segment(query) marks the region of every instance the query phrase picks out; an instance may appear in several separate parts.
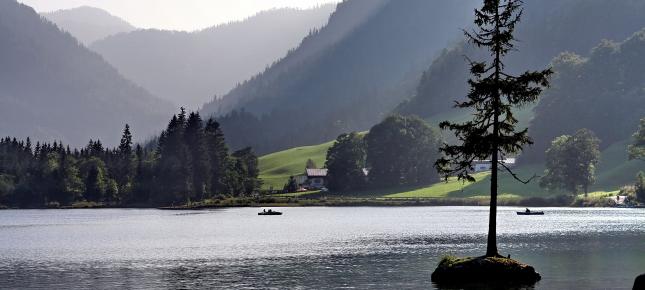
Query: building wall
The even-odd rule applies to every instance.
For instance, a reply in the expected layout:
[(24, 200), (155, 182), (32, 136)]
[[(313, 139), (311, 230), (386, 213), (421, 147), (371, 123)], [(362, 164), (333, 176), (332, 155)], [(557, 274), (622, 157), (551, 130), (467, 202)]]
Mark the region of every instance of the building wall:
[(491, 164), (489, 163), (482, 163), (478, 164), (475, 164), (474, 169), (475, 172), (487, 171), (491, 169)]

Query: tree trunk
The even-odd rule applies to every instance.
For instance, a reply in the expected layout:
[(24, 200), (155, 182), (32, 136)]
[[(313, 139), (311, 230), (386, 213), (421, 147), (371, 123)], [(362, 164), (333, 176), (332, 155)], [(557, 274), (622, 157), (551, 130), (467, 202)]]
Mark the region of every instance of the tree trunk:
[[(495, 47), (495, 57), (494, 62), (495, 72), (495, 82), (498, 87), (493, 96), (493, 100), (492, 104), (494, 108), (492, 151), (491, 158), (491, 179), (490, 198), (489, 223), (486, 257), (493, 257), (498, 256), (498, 252), (496, 238), (496, 222), (497, 204), (498, 182), (498, 170), (499, 148), (498, 140), (499, 136), (499, 119), (500, 113), (499, 109), (501, 100), (499, 88), (500, 80), (500, 74), (501, 68), (500, 64), (501, 60), (501, 47), (496, 44)], [(495, 34), (499, 36), (500, 17), (498, 9), (499, 9), (499, 1), (497, 1), (497, 6), (495, 16)]]
[[(498, 149), (495, 144), (491, 160), (491, 176), (490, 199), (489, 220), (489, 224), (486, 257), (493, 257), (498, 256), (498, 252), (496, 240), (496, 222), (497, 204), (498, 174)], [(497, 131), (496, 125), (494, 125), (494, 131)]]

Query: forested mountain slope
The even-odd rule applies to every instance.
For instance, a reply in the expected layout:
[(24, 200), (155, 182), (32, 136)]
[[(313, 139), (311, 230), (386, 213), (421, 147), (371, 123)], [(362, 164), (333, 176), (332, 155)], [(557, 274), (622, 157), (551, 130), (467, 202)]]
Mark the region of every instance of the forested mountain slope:
[(154, 94), (176, 104), (190, 107), (196, 109), (217, 95), (224, 95), (237, 84), (253, 76), (297, 46), (309, 32), (324, 25), (335, 8), (331, 3), (320, 7), (304, 10), (288, 8), (265, 11), (242, 21), (217, 26), (194, 32), (185, 32), (148, 29), (119, 34), (94, 43), (91, 48), (101, 54), (125, 76), (147, 89)]
[[(260, 75), (234, 89), (218, 104), (209, 104), (204, 107), (204, 113), (215, 113), (224, 114), (233, 109), (246, 111), (219, 118), (233, 146), (254, 145), (261, 153), (297, 145), (310, 144), (334, 138), (341, 132), (365, 129), (377, 122), (408, 94), (418, 80), (420, 73), (440, 50), (453, 42), (460, 34), (460, 28), (469, 24), (475, 1), (432, 1), (420, 0), (398, 1), (384, 1), (377, 7), (373, 6), (379, 1), (363, 0), (352, 0), (341, 3), (330, 20), (330, 28), (336, 19), (342, 17), (346, 9), (352, 8), (361, 11), (360, 6), (372, 7), (374, 11), (346, 35), (328, 47), (297, 62), (291, 61), (292, 57), (307, 49), (308, 43), (327, 33), (328, 26), (306, 38), (298, 49)], [(282, 63), (290, 63), (285, 68)]]
[(80, 41), (87, 46), (96, 41), (112, 35), (124, 32), (129, 32), (135, 30), (136, 28), (122, 19), (112, 15), (102, 9), (85, 6), (75, 8), (55, 11), (41, 14), (43, 16), (54, 23), (61, 29), (67, 31)]
[[(507, 60), (508, 68), (513, 71), (535, 70), (545, 68), (553, 58), (565, 51), (585, 55), (603, 39), (621, 41), (645, 26), (645, 2), (634, 0), (615, 1), (593, 0), (542, 0), (538, 1), (526, 1), (522, 20), (518, 25), (516, 37), (518, 51), (510, 54)], [(451, 110), (454, 100), (464, 97), (467, 91), (468, 65), (465, 56), (475, 60), (485, 59), (486, 55), (472, 46), (461, 43), (453, 48), (445, 50), (424, 74), (413, 97), (399, 106), (396, 111), (406, 114), (416, 114), (423, 117), (430, 117), (436, 114)]]
[(0, 136), (10, 135), (21, 138), (30, 137), (41, 140), (61, 140), (66, 143), (75, 146), (85, 145), (89, 138), (100, 138), (106, 141), (117, 141), (125, 123), (129, 123), (138, 137), (145, 137), (163, 127), (169, 114), (173, 111), (172, 107), (124, 78), (98, 55), (77, 42), (70, 34), (61, 31), (53, 24), (41, 17), (31, 8), (12, 0), (0, 2)]
[(539, 161), (553, 138), (565, 134), (570, 134), (581, 128), (587, 128), (595, 132), (602, 142), (601, 149), (619, 141), (628, 138), (637, 128), (640, 118), (645, 117), (645, 53), (645, 28), (621, 43), (604, 41), (593, 49), (587, 58), (571, 53), (565, 53), (552, 60), (556, 74), (550, 89), (546, 91), (539, 103), (534, 109), (535, 115), (530, 125), (531, 134), (535, 140), (535, 145), (526, 152), (525, 159)]

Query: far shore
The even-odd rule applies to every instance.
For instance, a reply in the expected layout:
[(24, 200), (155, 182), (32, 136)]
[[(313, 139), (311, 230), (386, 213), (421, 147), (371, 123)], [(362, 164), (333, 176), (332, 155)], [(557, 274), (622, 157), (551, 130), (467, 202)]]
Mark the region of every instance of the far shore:
[[(100, 203), (82, 202), (69, 205), (42, 207), (24, 208), (25, 209), (99, 209), (103, 208), (142, 209), (148, 209), (153, 208), (165, 210), (194, 210), (220, 208), (245, 207), (311, 207), (315, 206), (336, 207), (356, 207), (360, 206), (371, 207), (394, 207), (417, 206), (489, 206), (489, 201), (487, 197), (465, 198), (396, 198), (352, 197), (329, 197), (311, 198), (276, 196), (266, 196), (253, 198), (238, 198), (210, 199), (203, 202), (190, 202), (185, 204), (165, 206), (140, 204), (130, 205), (113, 205)], [(560, 196), (554, 197), (501, 198), (497, 201), (499, 206), (526, 207), (593, 207), (616, 208), (645, 208), (644, 204), (636, 204), (616, 206), (605, 199), (570, 199)], [(9, 208), (0, 206), (0, 209), (24, 209), (22, 208)]]

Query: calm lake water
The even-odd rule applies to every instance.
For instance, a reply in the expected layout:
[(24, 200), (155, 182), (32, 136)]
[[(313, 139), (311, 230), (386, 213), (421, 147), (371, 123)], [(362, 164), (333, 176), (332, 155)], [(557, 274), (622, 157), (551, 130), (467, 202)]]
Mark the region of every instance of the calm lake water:
[[(318, 207), (314, 208), (282, 208), (283, 216), (257, 216), (258, 208), (221, 209), (205, 211), (182, 211), (99, 209), (95, 210), (0, 210), (0, 288), (167, 288), (310, 289), (314, 288), (399, 289), (434, 288), (429, 276), (442, 255), (449, 253), (460, 255), (479, 255), (485, 252), (488, 207)], [(545, 216), (517, 216), (514, 211), (523, 209), (502, 207), (499, 212), (499, 232), (500, 252), (534, 265), (543, 277), (535, 289), (630, 289), (637, 274), (645, 272), (645, 209), (544, 208)]]

